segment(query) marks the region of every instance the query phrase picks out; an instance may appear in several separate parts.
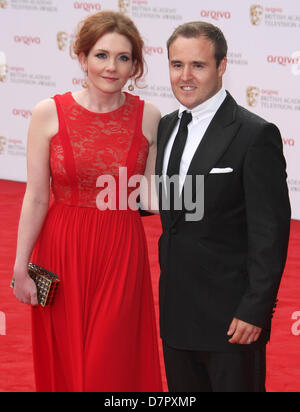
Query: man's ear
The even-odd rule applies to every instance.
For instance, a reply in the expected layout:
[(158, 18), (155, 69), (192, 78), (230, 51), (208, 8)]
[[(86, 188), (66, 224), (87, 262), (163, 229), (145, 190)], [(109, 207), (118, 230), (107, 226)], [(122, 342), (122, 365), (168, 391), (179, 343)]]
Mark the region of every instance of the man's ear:
[(227, 69), (227, 66), (228, 60), (226, 56), (221, 62), (218, 68), (219, 76), (222, 78), (225, 73)]

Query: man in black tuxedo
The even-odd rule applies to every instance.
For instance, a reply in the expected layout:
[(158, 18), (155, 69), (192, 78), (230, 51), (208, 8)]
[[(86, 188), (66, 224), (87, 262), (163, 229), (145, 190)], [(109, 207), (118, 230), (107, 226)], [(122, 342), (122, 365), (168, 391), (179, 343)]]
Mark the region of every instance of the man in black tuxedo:
[[(174, 94), (181, 104), (180, 110), (164, 117), (159, 124), (156, 169), (156, 174), (159, 178), (160, 208), (163, 232), (159, 242), (159, 252), (161, 269), (160, 288), (160, 321), (169, 391), (176, 392), (265, 392), (266, 345), (270, 337), (271, 320), (286, 260), (290, 225), (290, 207), (286, 177), (286, 163), (284, 158), (280, 133), (276, 126), (240, 107), (223, 87), (222, 79), (226, 70), (227, 43), (222, 32), (211, 24), (196, 22), (179, 26), (168, 42), (171, 82)], [(174, 203), (178, 188), (181, 200), (191, 197), (190, 203), (199, 200), (199, 193), (204, 195), (204, 213), (202, 219), (193, 220), (185, 202), (181, 210), (176, 210)], [(166, 184), (175, 174), (179, 176), (179, 188)], [(186, 188), (187, 176), (193, 176), (194, 186)], [(197, 175), (204, 175), (204, 186), (194, 181)], [(165, 207), (166, 197), (171, 203), (171, 208)]]

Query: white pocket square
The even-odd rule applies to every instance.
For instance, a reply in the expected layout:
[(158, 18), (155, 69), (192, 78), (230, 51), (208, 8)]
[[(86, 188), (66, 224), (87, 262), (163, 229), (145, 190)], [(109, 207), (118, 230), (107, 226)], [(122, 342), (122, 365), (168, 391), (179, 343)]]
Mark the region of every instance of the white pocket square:
[(232, 173), (233, 171), (233, 169), (231, 168), (213, 168), (210, 173), (211, 174), (219, 174)]

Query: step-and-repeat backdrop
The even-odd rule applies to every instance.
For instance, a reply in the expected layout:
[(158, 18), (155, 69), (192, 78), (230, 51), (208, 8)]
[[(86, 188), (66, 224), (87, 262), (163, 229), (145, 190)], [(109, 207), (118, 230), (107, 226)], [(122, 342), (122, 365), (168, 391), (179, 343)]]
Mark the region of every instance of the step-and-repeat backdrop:
[(166, 42), (175, 27), (187, 21), (205, 20), (221, 27), (227, 37), (229, 45), (229, 65), (225, 80), (225, 86), (241, 105), (278, 125), (282, 133), (284, 148), (288, 164), (288, 178), (294, 218), (300, 219), (300, 138), (299, 134), (300, 100), (300, 0), (229, 0), (225, 2), (221, 0), (100, 0), (75, 1), (71, 0), (0, 0), (0, 178), (13, 180), (26, 181), (26, 139), (32, 108), (41, 100), (66, 91), (80, 90), (85, 79), (71, 48), (77, 24), (89, 14), (106, 9), (118, 10), (132, 17), (145, 39), (145, 55), (148, 67), (148, 73), (145, 83), (146, 87), (137, 91), (143, 98), (157, 104), (163, 114), (177, 109), (177, 103), (173, 97), (169, 81)]

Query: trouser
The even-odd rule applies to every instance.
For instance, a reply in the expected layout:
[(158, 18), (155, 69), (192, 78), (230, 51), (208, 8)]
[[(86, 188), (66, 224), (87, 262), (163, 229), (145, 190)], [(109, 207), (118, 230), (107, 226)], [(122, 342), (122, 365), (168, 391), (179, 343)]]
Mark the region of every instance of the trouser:
[(195, 351), (180, 350), (169, 347), (165, 342), (163, 344), (166, 372), (167, 379), (170, 392), (262, 392), (266, 392), (265, 386), (266, 374), (266, 348), (264, 347), (258, 349), (231, 353), (226, 353)]

